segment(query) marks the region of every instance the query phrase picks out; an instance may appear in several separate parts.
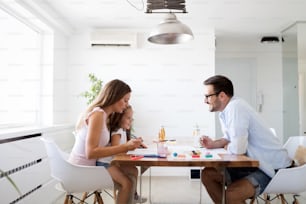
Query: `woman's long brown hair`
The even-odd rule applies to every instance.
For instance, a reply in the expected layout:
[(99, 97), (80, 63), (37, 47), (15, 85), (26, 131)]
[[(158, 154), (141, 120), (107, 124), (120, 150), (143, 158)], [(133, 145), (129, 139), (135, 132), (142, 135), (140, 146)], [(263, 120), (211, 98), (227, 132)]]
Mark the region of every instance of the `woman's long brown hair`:
[(131, 92), (131, 89), (129, 85), (122, 81), (118, 79), (114, 79), (106, 84), (101, 90), (98, 95), (93, 101), (87, 108), (86, 110), (81, 116), (78, 121), (76, 125), (76, 130), (80, 129), (84, 124), (84, 120), (91, 111), (96, 107), (104, 108), (114, 104), (115, 103), (123, 98), (126, 94)]

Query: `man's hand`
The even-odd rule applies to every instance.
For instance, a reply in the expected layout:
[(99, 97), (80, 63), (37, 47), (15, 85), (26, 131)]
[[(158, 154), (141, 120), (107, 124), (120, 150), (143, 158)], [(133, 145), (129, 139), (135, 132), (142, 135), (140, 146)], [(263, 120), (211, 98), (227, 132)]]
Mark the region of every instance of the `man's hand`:
[(210, 137), (206, 136), (202, 136), (200, 139), (200, 143), (202, 146), (203, 147), (208, 148), (206, 149), (210, 149), (214, 148), (214, 142)]

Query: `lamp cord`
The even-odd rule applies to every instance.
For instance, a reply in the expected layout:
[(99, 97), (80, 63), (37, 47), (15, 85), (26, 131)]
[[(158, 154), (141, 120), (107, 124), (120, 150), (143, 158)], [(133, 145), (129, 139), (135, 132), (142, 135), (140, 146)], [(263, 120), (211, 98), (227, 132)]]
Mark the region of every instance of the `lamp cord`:
[(137, 10), (139, 11), (143, 11), (144, 9), (144, 0), (141, 0), (142, 6), (142, 8), (139, 8), (136, 6), (131, 2), (129, 1), (131, 0), (126, 0), (129, 4)]

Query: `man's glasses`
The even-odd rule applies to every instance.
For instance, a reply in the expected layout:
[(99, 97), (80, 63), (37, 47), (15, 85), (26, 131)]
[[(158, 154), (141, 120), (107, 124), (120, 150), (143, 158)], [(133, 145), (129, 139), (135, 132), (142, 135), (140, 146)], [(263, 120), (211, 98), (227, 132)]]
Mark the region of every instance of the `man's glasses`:
[(216, 95), (216, 96), (221, 92), (216, 92), (216, 93), (205, 95), (203, 96), (205, 96), (205, 100), (207, 100), (212, 96)]

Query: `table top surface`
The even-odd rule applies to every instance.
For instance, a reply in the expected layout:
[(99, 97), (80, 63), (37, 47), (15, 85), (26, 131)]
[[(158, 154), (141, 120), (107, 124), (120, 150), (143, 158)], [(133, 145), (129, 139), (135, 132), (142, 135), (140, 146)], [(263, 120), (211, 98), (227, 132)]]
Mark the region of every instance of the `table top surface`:
[(119, 154), (115, 156), (112, 161), (112, 164), (128, 165), (132, 164), (138, 166), (162, 166), (175, 167), (192, 166), (215, 167), (259, 167), (259, 161), (250, 158), (244, 155), (222, 154), (218, 154), (220, 157), (216, 159), (212, 158), (207, 159), (203, 158), (175, 158), (171, 157), (163, 158), (146, 158), (146, 157), (135, 159), (131, 155), (125, 154)]
[[(259, 167), (259, 161), (248, 157), (244, 155), (239, 155), (229, 154), (224, 148), (214, 149), (208, 149), (199, 147), (195, 147), (189, 140), (183, 141), (167, 142), (167, 148), (168, 154), (166, 158), (162, 158), (140, 157), (146, 155), (157, 155), (157, 144), (149, 144), (147, 149), (137, 149), (130, 151), (126, 154), (119, 154), (115, 156), (112, 161), (113, 164), (129, 165), (144, 166), (151, 167), (149, 166), (174, 167)], [(194, 153), (198, 153), (198, 157), (193, 157)], [(206, 157), (208, 153), (210, 156)], [(174, 156), (174, 153), (178, 155)]]

